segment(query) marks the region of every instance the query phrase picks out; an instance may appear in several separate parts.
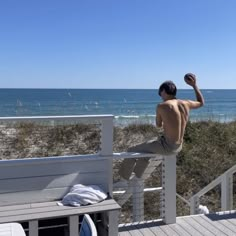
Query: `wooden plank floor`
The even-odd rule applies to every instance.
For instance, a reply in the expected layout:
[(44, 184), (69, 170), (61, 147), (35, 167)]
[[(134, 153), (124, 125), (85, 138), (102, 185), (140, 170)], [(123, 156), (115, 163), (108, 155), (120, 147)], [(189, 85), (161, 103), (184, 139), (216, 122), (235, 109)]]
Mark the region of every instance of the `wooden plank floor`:
[(204, 215), (195, 215), (191, 216), (177, 217), (175, 224), (166, 225), (160, 220), (145, 222), (122, 225), (120, 225), (119, 230), (119, 236), (180, 236), (215, 236), (213, 235), (220, 236), (236, 236), (236, 211), (231, 211), (229, 212), (221, 212), (212, 214)]

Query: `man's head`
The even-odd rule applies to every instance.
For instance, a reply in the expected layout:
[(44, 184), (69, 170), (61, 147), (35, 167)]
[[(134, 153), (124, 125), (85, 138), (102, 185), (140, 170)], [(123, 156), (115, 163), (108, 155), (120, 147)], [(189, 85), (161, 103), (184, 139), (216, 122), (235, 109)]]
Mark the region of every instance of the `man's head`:
[(171, 81), (166, 81), (162, 83), (159, 88), (159, 92), (158, 93), (160, 97), (163, 90), (164, 92), (165, 90), (165, 93), (174, 97), (176, 96), (177, 90), (176, 85)]

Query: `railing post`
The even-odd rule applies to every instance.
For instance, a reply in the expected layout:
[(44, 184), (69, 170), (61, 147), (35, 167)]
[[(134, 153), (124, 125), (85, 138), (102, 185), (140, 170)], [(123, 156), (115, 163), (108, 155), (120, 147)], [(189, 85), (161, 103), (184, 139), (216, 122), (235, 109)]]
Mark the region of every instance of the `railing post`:
[(110, 117), (112, 118), (102, 120), (101, 125), (101, 146), (100, 155), (105, 156), (107, 156), (112, 155), (113, 151), (113, 117)]
[(232, 174), (225, 174), (222, 176), (221, 185), (221, 210), (223, 211), (232, 210), (233, 206), (233, 178)]
[(199, 197), (197, 196), (193, 196), (190, 200), (190, 215), (194, 215), (198, 213), (199, 201)]
[(31, 220), (33, 221), (29, 221), (29, 236), (38, 236), (39, 235), (38, 230), (38, 220)]
[(134, 178), (130, 181), (132, 181), (132, 193), (133, 217), (133, 222), (139, 222), (144, 220), (144, 183), (142, 179)]
[(176, 221), (176, 155), (167, 155), (169, 156), (164, 156), (164, 158), (162, 164), (162, 203), (161, 214), (163, 218), (164, 223), (169, 224), (175, 223)]
[[(108, 119), (103, 119), (101, 123), (101, 146), (100, 155), (102, 156), (106, 156), (107, 158), (107, 169), (108, 175), (107, 179), (108, 183), (108, 188), (110, 196), (112, 197), (113, 193), (113, 157), (112, 159), (113, 153), (113, 117), (112, 117)], [(108, 236), (118, 235), (118, 216), (119, 212), (110, 211), (109, 213), (108, 211), (108, 217), (109, 225)]]
[(110, 196), (112, 197), (113, 185), (113, 157), (112, 159), (113, 151), (113, 117), (108, 118), (110, 119), (102, 119), (101, 124), (101, 146), (100, 155), (103, 156), (107, 156), (108, 160), (107, 165), (107, 169), (108, 177), (107, 175), (108, 181), (108, 188)]

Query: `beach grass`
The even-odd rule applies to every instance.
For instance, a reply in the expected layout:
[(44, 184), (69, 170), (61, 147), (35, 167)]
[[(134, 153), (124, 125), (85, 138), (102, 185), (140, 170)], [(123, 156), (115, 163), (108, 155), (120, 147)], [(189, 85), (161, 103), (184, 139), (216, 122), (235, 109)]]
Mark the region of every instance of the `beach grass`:
[[(187, 124), (182, 151), (177, 155), (177, 192), (186, 199), (188, 199), (232, 166), (236, 164), (236, 121), (226, 123), (211, 121), (200, 121), (198, 122), (190, 122)], [(27, 158), (38, 157), (95, 153), (99, 150), (100, 138), (99, 128), (95, 125), (75, 124), (46, 125), (37, 124), (29, 123), (9, 124), (1, 124), (0, 135), (0, 140), (1, 144), (0, 155), (1, 159)], [(162, 134), (153, 124), (133, 124), (124, 127), (114, 126), (114, 139), (113, 152), (124, 152), (129, 147)], [(217, 187), (201, 198), (201, 204), (206, 205), (212, 211), (220, 211), (220, 188)], [(158, 213), (156, 209), (160, 207), (157, 200), (154, 206), (149, 204), (154, 198), (158, 200), (158, 195), (155, 193), (145, 193), (145, 214), (148, 219), (158, 217)], [(151, 179), (147, 181), (146, 186), (157, 186), (161, 183), (159, 176), (161, 171), (158, 167)], [(189, 214), (189, 207), (178, 199), (177, 204), (177, 215), (185, 215)], [(128, 212), (131, 203), (128, 203), (126, 207)], [(234, 190), (236, 186), (234, 183)]]

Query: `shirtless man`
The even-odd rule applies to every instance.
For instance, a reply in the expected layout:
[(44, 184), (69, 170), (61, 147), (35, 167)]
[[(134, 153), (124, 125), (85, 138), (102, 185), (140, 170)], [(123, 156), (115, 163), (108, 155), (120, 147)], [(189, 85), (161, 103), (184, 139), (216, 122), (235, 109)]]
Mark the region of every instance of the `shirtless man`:
[[(141, 152), (162, 154), (167, 155), (173, 153), (178, 153), (182, 148), (183, 138), (186, 126), (189, 116), (189, 111), (200, 107), (204, 105), (204, 100), (203, 96), (198, 87), (196, 83), (196, 75), (189, 73), (184, 78), (186, 83), (194, 89), (196, 100), (181, 100), (176, 98), (177, 89), (175, 85), (172, 81), (167, 81), (162, 84), (159, 89), (159, 95), (162, 98), (163, 102), (157, 105), (156, 112), (156, 123), (157, 127), (162, 127), (164, 132), (163, 136), (157, 139), (151, 140), (128, 149), (129, 152)], [(126, 159), (122, 162), (119, 172), (120, 176), (124, 179), (128, 181), (133, 171), (135, 173), (136, 177), (141, 178), (144, 171), (149, 163), (150, 158), (140, 158), (138, 159), (132, 158)]]

